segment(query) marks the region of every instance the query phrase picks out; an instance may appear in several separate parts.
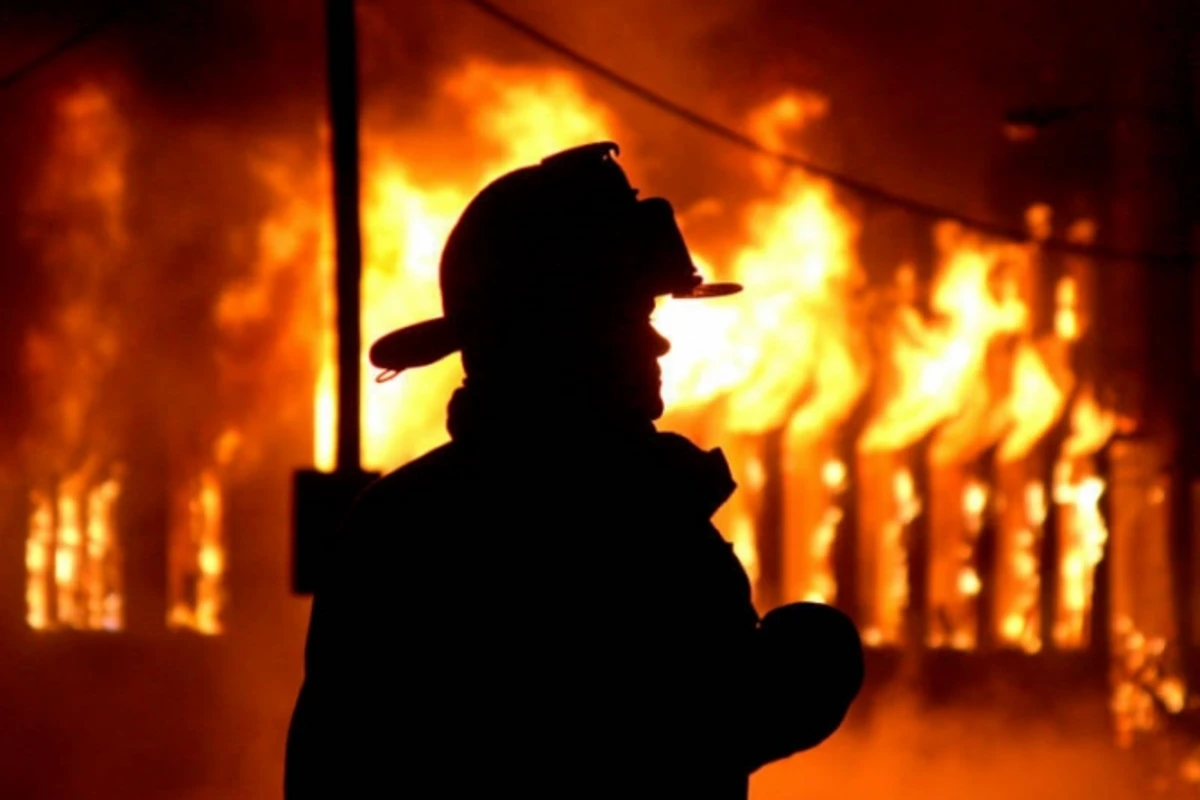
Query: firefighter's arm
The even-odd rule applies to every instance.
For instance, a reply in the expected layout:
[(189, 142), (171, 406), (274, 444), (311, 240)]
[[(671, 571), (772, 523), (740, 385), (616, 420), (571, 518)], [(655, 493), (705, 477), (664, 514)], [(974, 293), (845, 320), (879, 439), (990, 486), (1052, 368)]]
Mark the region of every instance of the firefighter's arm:
[(749, 715), (750, 748), (747, 754), (751, 771), (816, 746), (833, 734), (842, 723), (863, 682), (864, 672), (862, 645), (855, 626), (845, 614), (831, 607), (816, 603), (794, 603), (773, 610), (765, 615), (759, 625), (748, 666), (753, 670), (755, 691)]

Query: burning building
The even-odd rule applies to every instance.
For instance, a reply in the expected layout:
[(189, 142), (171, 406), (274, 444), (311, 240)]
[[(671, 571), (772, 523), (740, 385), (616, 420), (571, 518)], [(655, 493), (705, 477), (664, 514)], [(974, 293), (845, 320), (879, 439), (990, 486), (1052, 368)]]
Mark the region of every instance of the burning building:
[[(915, 758), (888, 759), (904, 736), (1007, 753), (996, 772), (1029, 762), (1021, 720), (979, 736), (979, 720), (1002, 720), (1007, 703), (1085, 731), (1085, 745), (1061, 745), (1066, 784), (1050, 762), (1033, 760), (1048, 793), (1093, 771), (1099, 786), (1137, 786), (1134, 767), (1095, 769), (1164, 728), (1174, 731), (1167, 771), (1187, 783), (1194, 590), (1187, 407), (1186, 365), (1153, 352), (1161, 335), (1183, 347), (1196, 317), (1188, 269), (1106, 256), (1104, 242), (1150, 251), (1166, 213), (1139, 202), (1130, 174), (1151, 175), (1157, 203), (1170, 181), (1131, 159), (1121, 133), (1100, 159), (1118, 199), (1113, 210), (1094, 200), (1095, 185), (1037, 184), (1021, 156), (1008, 156), (992, 205), (1018, 218), (1026, 238), (1008, 241), (951, 220), (882, 213), (829, 180), (689, 138), (560, 65), (479, 46), (493, 32), (442, 37), (473, 43), (428, 61), (419, 101), (386, 80), (364, 100), (362, 120), (362, 341), (438, 313), (437, 262), (445, 236), (476, 189), (498, 174), (584, 141), (618, 140), (636, 184), (679, 188), (681, 223), (704, 272), (748, 287), (702, 311), (665, 300), (656, 321), (674, 347), (664, 361), (665, 427), (726, 451), (741, 489), (717, 520), (752, 578), (760, 607), (803, 599), (838, 605), (855, 617), (871, 650), (869, 688), (845, 735), (799, 767), (783, 764), (757, 779), (756, 797), (787, 796), (799, 779), (832, 797), (855, 757), (951, 797), (979, 778), (942, 763), (920, 778)], [(21, 370), (20, 430), (5, 458), (5, 632), (22, 666), (2, 685), (19, 730), (8, 750), (37, 755), (5, 760), (14, 796), (114, 797), (119, 775), (138, 775), (149, 796), (202, 798), (272, 790), (300, 665), (305, 608), (288, 593), (288, 476), (299, 465), (334, 470), (338, 408), (331, 177), (316, 85), (306, 122), (183, 124), (156, 108), (153, 94), (118, 70), (70, 77), (25, 101), (46, 110), (16, 210), (24, 256), (42, 271), (30, 310), (4, 332)], [(377, 385), (362, 356), (362, 466), (389, 471), (446, 440), (444, 404), (462, 376), (454, 360)], [(732, 125), (774, 151), (818, 146), (837, 112), (858, 102), (797, 79), (740, 85)], [(381, 43), (407, 39), (383, 7), (365, 6), (366, 77), (380, 76)], [(883, 781), (860, 783), (861, 796), (895, 796)], [(47, 775), (63, 747), (72, 774)], [(920, 733), (926, 713), (941, 733)]]

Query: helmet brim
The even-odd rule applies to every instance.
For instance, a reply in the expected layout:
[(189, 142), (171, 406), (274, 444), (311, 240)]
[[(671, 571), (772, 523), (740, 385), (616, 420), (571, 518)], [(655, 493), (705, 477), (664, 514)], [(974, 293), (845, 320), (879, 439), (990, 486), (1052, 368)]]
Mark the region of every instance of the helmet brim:
[[(428, 320), (398, 329), (385, 335), (374, 342), (369, 351), (369, 357), (372, 364), (384, 372), (376, 378), (381, 382), (388, 380), (406, 370), (433, 364), (461, 350), (463, 342), (460, 332), (452, 320), (444, 317)], [(680, 299), (705, 299), (728, 296), (742, 291), (743, 287), (735, 283), (702, 283), (685, 292), (673, 294), (672, 297)]]
[(741, 292), (744, 288), (740, 284), (729, 282), (719, 283), (701, 283), (688, 291), (671, 294), (671, 296), (678, 299), (702, 299), (729, 296)]

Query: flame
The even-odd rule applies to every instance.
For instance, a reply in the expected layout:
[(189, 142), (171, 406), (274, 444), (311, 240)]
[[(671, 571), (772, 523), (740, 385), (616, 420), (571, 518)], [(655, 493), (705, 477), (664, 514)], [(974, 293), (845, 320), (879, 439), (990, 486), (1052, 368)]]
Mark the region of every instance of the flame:
[(921, 508), (912, 474), (907, 468), (901, 468), (894, 473), (892, 491), (896, 516), (885, 529), (882, 558), (884, 562), (885, 587), (882, 615), (882, 638), (889, 643), (899, 642), (902, 637), (903, 615), (909, 604), (908, 555), (904, 540), (904, 532), (920, 512)]
[[(588, 96), (570, 74), (551, 69), (501, 67), (475, 59), (443, 78), (436, 114), (461, 117), (475, 156), (426, 178), (412, 156), (427, 144), (364, 125), (363, 284), (364, 381), (362, 430), (364, 467), (390, 469), (446, 441), (443, 404), (461, 380), (461, 365), (451, 359), (378, 386), (365, 358), (366, 345), (387, 331), (441, 313), (437, 280), (440, 249), (460, 213), (479, 186), (507, 171), (539, 160), (550, 152), (589, 141), (615, 138), (617, 126), (610, 112)], [(858, 226), (834, 201), (830, 186), (795, 174), (764, 188), (770, 196), (745, 210), (746, 244), (725, 260), (727, 273), (751, 287), (743, 296), (703, 305), (664, 301), (656, 314), (656, 325), (674, 344), (663, 364), (663, 397), (672, 412), (705, 407), (720, 399), (726, 402), (723, 429), (730, 434), (754, 434), (787, 426), (791, 439), (807, 439), (832, 429), (865, 388), (864, 354), (849, 297), (864, 280), (853, 250)], [(296, 189), (304, 180), (278, 164), (265, 166), (262, 174), (278, 187), (279, 205), (261, 234), (279, 241), (282, 259), (292, 257), (291, 239), (283, 232), (307, 229), (320, 240), (318, 268), (322, 285), (333, 286), (332, 241), (325, 199), (312, 201), (329, 185), (327, 173), (308, 183), (308, 193)], [(337, 376), (332, 291), (322, 296), (314, 409), (314, 460), (319, 470), (333, 469)], [(748, 569), (754, 567), (755, 509), (747, 508), (724, 519), (732, 542)], [(758, 117), (783, 128), (812, 117), (813, 102), (784, 99)], [(753, 483), (750, 459), (731, 464), (740, 483)], [(712, 276), (714, 261), (696, 253), (699, 269)], [(819, 525), (804, 537), (813, 542)]]
[(115, 475), (97, 482), (84, 470), (59, 482), (53, 496), (34, 491), (30, 498), (31, 508), (26, 546), (26, 621), (30, 628), (41, 630), (63, 627), (97, 630), (120, 630), (124, 615), (119, 558), (114, 530), (116, 502), (121, 492), (121, 482)]
[(1066, 396), (1059, 382), (1055, 380), (1042, 357), (1030, 342), (1024, 340), (1018, 346), (1013, 365), (1013, 384), (1008, 403), (1013, 424), (1000, 443), (996, 458), (1002, 462), (1010, 462), (1024, 457), (1060, 417), (1064, 407)]
[[(952, 223), (940, 223), (935, 230), (936, 243), (942, 259), (929, 302), (935, 318), (927, 322), (909, 302), (895, 310), (887, 355), (896, 386), (871, 420), (858, 445), (862, 451), (896, 451), (912, 445), (943, 422), (962, 414), (972, 399), (978, 400), (987, 348), (998, 336), (1019, 332), (1027, 323), (1028, 311), (1020, 299), (1010, 275), (1012, 263), (1023, 264), (1029, 259), (1026, 247), (988, 244)], [(968, 425), (943, 429), (935, 443), (933, 457), (943, 462), (955, 459), (979, 437), (992, 435), (986, 420), (971, 419)], [(913, 282), (911, 267), (899, 271), (897, 278), (902, 284)]]
[(1070, 434), (1063, 444), (1062, 453), (1065, 458), (1081, 458), (1097, 452), (1105, 445), (1116, 430), (1116, 418), (1114, 412), (1102, 408), (1095, 399), (1093, 390), (1088, 386), (1081, 393), (1072, 407), (1070, 418), (1071, 427)]
[(831, 604), (836, 600), (837, 586), (832, 563), (832, 550), (844, 512), (836, 501), (836, 497), (848, 489), (848, 472), (845, 464), (840, 459), (832, 458), (824, 462), (822, 469), (822, 485), (835, 499), (826, 508), (811, 544), (811, 555), (814, 563), (820, 566), (809, 577), (809, 590), (802, 595), (804, 600)]
[[(940, 223), (934, 230), (940, 261), (930, 294), (930, 318), (921, 314), (915, 307), (915, 270), (906, 264), (897, 272), (897, 303), (885, 325), (882, 375), (875, 411), (857, 445), (862, 452), (901, 452), (930, 435), (929, 466), (930, 470), (963, 470), (996, 444), (996, 467), (1010, 470), (1024, 460), (1060, 417), (1073, 381), (1064, 351), (1072, 336), (1062, 335), (1036, 342), (1032, 335), (1031, 293), (1039, 257), (1037, 245), (998, 244), (969, 233), (955, 223)], [(936, 518), (957, 531), (937, 530), (931, 538), (932, 577), (929, 600), (947, 631), (940, 633), (931, 625), (931, 641), (935, 646), (974, 647), (977, 614), (975, 600), (985, 581), (998, 580), (999, 639), (1032, 651), (1041, 645), (1037, 621), (1039, 539), (1044, 515), (1033, 500), (1042, 488), (1008, 486), (1012, 497), (998, 504), (1001, 527), (999, 534), (1000, 559), (995, 576), (980, 576), (973, 565), (975, 540), (984, 523), (987, 487), (965, 486), (961, 523), (942, 512)], [(1051, 233), (1050, 208), (1037, 204), (1030, 208), (1026, 218), (1035, 243)], [(1078, 297), (1068, 280), (1060, 291), (1060, 310), (1074, 314), (1074, 327), (1065, 334), (1078, 335)], [(947, 475), (944, 488), (959, 485)]]
[[(855, 251), (860, 226), (824, 182), (762, 162), (754, 164), (759, 198), (740, 209), (741, 241), (723, 253), (693, 253), (703, 274), (740, 281), (747, 291), (713, 304), (661, 301), (654, 322), (674, 346), (662, 365), (668, 425), (688, 427), (701, 439), (742, 442), (726, 451), (742, 491), (717, 519), (751, 574), (766, 555), (756, 552), (768, 474), (783, 475), (784, 547), (795, 549), (785, 590), (799, 598), (833, 602), (837, 589), (830, 558), (844, 513), (839, 502), (851, 478), (833, 439), (874, 379), (873, 409), (855, 446), (860, 453), (901, 453), (931, 434), (930, 465), (964, 465), (994, 444), (999, 464), (1020, 463), (1062, 415), (1072, 380), (1063, 349), (1086, 329), (1080, 286), (1073, 274), (1057, 283), (1053, 341), (1033, 341), (1029, 285), (1036, 273), (1037, 245), (996, 244), (946, 222), (934, 228), (938, 257), (927, 316), (917, 309), (914, 267), (897, 270), (897, 286), (903, 298), (886, 319), (882, 344), (872, 353), (865, 342), (864, 276)], [(366, 115), (363, 133), (363, 462), (368, 469), (391, 469), (446, 441), (444, 402), (461, 379), (461, 365), (451, 359), (377, 386), (365, 354), (368, 344), (391, 329), (441, 314), (437, 280), (440, 249), (460, 212), (480, 186), (508, 170), (535, 162), (547, 153), (587, 141), (618, 138), (618, 121), (568, 74), (555, 69), (505, 67), (473, 59), (442, 77), (431, 116), (439, 121), (455, 120), (456, 149)], [(333, 267), (327, 172), (313, 174), (300, 164), (267, 160), (262, 172), (280, 200), (261, 232), (268, 257), (295, 261), (302, 240), (312, 241), (321, 287), (333, 287)], [(1046, 486), (1025, 480), (1012, 499), (1023, 509), (1003, 558), (1015, 581), (996, 622), (1001, 640), (1033, 650), (1041, 641), (1029, 603), (1036, 603)], [(877, 539), (881, 604), (869, 636), (895, 642), (908, 599), (905, 530), (922, 508), (911, 472), (898, 466)], [(314, 459), (319, 469), (333, 470), (337, 372), (332, 290), (321, 290), (314, 412)], [(959, 484), (963, 541), (957, 543), (949, 588), (959, 603), (971, 603), (988, 579), (973, 566), (973, 538), (981, 528), (994, 487)], [(748, 126), (762, 142), (783, 149), (788, 137), (825, 113), (828, 104), (816, 96), (788, 92), (750, 113)], [(1049, 235), (1049, 209), (1035, 205), (1027, 220), (1036, 240)], [(769, 464), (763, 443), (782, 434), (779, 462)], [(946, 634), (950, 646), (971, 646), (974, 636), (956, 628)], [(1082, 446), (1080, 428), (1063, 451)]]
[[(1098, 470), (1094, 457), (1109, 441), (1117, 428), (1116, 414), (1098, 404), (1092, 385), (1086, 383), (1079, 390), (1069, 412), (1069, 429), (1054, 462), (1052, 481), (1052, 500), (1059, 508), (1057, 537), (1060, 552), (1058, 596), (1055, 600), (1053, 636), (1056, 646), (1065, 649), (1086, 647), (1090, 641), (1089, 623), (1092, 615), (1095, 570), (1103, 558), (1109, 532), (1099, 503), (1107, 487)], [(1091, 321), (1083, 300), (1083, 285), (1090, 271), (1087, 263), (1077, 258), (1069, 275), (1063, 277), (1056, 288), (1055, 328), (1061, 338), (1075, 341), (1089, 330)], [(1072, 225), (1068, 233), (1070, 241), (1085, 245), (1094, 242), (1096, 227), (1092, 220), (1083, 219)]]
[(1078, 519), (1078, 536), (1071, 544), (1062, 562), (1061, 573), (1063, 588), (1064, 610), (1068, 616), (1064, 638), (1081, 638), (1082, 626), (1090, 599), (1092, 571), (1100, 562), (1107, 537), (1107, 530), (1097, 506), (1105, 487), (1104, 481), (1094, 477), (1086, 477), (1076, 483), (1064, 478), (1055, 489), (1058, 503), (1071, 505)]
[[(123, 626), (125, 613), (117, 505), (125, 488), (125, 470), (104, 418), (107, 380), (123, 349), (115, 316), (105, 303), (127, 269), (131, 236), (126, 223), (128, 153), (131, 135), (114, 96), (102, 87), (88, 83), (65, 95), (57, 105), (58, 123), (41, 183), (27, 210), (35, 233), (45, 223), (51, 231), (41, 251), (59, 294), (53, 315), (29, 334), (24, 351), (39, 414), (30, 431), (31, 472), (35, 475), (26, 548), (27, 623), (36, 630), (63, 627), (117, 630)], [(183, 531), (184, 550), (191, 548), (200, 573), (194, 577), (178, 570), (175, 555), (164, 565), (172, 591), (167, 622), (211, 633), (220, 632), (218, 613), (224, 554), (220, 541), (220, 487), (212, 475), (205, 471), (192, 501), (191, 518), (168, 531), (147, 531), (139, 535), (170, 535), (169, 553), (181, 549), (175, 538)], [(214, 311), (217, 323), (224, 328), (272, 312), (267, 280), (255, 279), (227, 288)], [(239, 450), (239, 431), (227, 429), (213, 444), (213, 463), (228, 464)], [(263, 232), (272, 248), (287, 248), (287, 232), (276, 228)], [(55, 224), (64, 215), (70, 224)]]
[(168, 590), (170, 595), (167, 623), (169, 627), (190, 629), (203, 634), (214, 635), (222, 632), (221, 614), (224, 604), (225, 547), (223, 537), (222, 493), (217, 475), (211, 470), (204, 470), (186, 489), (171, 532), (171, 567)]
[(107, 378), (116, 360), (120, 344), (112, 316), (101, 301), (124, 268), (130, 238), (125, 223), (126, 192), (125, 171), (130, 142), (127, 127), (114, 99), (98, 85), (85, 84), (59, 98), (55, 108), (57, 123), (42, 178), (26, 207), (32, 235), (41, 239), (40, 249), (56, 300), (54, 313), (28, 333), (23, 352), (35, 414), (29, 432), (30, 467), (34, 478), (26, 546), (26, 623), (32, 628), (119, 629), (123, 623), (123, 602), (115, 508), (121, 489), (121, 464), (112, 454), (105, 432), (96, 430)]
[(1113, 690), (1110, 701), (1117, 741), (1121, 747), (1131, 747), (1138, 732), (1160, 730), (1166, 723), (1168, 717), (1179, 714), (1189, 707), (1189, 692), (1180, 674), (1176, 654), (1169, 649), (1167, 640), (1161, 636), (1149, 637), (1139, 630), (1129, 616), (1119, 615), (1113, 620)]
[(49, 590), (50, 578), (49, 571), (55, 538), (53, 516), (49, 499), (34, 491), (30, 499), (32, 509), (26, 543), (26, 619), (29, 627), (40, 630), (50, 627)]
[(1065, 440), (1054, 468), (1053, 501), (1060, 506), (1060, 591), (1057, 603), (1054, 634), (1056, 644), (1063, 648), (1085, 647), (1089, 640), (1087, 624), (1091, 614), (1095, 570), (1103, 557), (1108, 531), (1099, 503), (1106, 488), (1105, 481), (1096, 474), (1096, 468), (1091, 456), (1107, 443), (1116, 428), (1115, 414), (1098, 406), (1090, 387), (1084, 387), (1070, 411), (1070, 434)]
[[(1065, 368), (1065, 347), (1087, 331), (1086, 282), (1072, 272), (1055, 284), (1054, 342), (1033, 341), (1027, 282), (1038, 254), (1035, 246), (996, 245), (946, 222), (935, 229), (939, 257), (927, 318), (914, 303), (915, 269), (904, 265), (895, 278), (905, 300), (890, 310), (882, 346), (869, 353), (864, 340), (863, 273), (855, 251), (860, 226), (825, 183), (763, 159), (753, 164), (759, 198), (740, 211), (741, 239), (728, 253), (695, 253), (701, 272), (742, 281), (747, 292), (711, 305), (662, 301), (655, 322), (675, 346), (663, 362), (663, 393), (673, 420), (702, 412), (715, 440), (738, 437), (743, 444), (729, 450), (733, 472), (745, 490), (723, 512), (722, 525), (753, 580), (771, 554), (758, 553), (759, 525), (772, 476), (783, 475), (784, 540), (797, 554), (785, 597), (834, 603), (838, 592), (830, 559), (843, 518), (842, 497), (854, 479), (834, 438), (875, 377), (881, 380), (857, 453), (897, 454), (883, 490), (889, 511), (872, 538), (881, 590), (863, 639), (872, 644), (897, 643), (909, 597), (905, 532), (923, 507), (906, 450), (932, 434), (931, 465), (961, 468), (992, 444), (1000, 465), (1025, 460), (1062, 414), (1074, 379)], [(616, 118), (566, 72), (471, 61), (442, 80), (434, 113), (458, 119), (469, 146), (460, 151), (367, 119), (363, 134), (363, 462), (370, 469), (391, 469), (444, 442), (444, 402), (461, 378), (461, 366), (452, 360), (375, 385), (365, 347), (390, 329), (440, 314), (437, 269), (441, 246), (462, 209), (483, 183), (556, 150), (588, 141), (619, 138)], [(31, 334), (25, 353), (35, 372), (48, 374), (66, 347), (83, 354), (83, 376), (47, 404), (58, 453), (78, 451), (105, 370), (120, 349), (113, 330), (90, 307), (104, 273), (119, 265), (129, 241), (124, 221), (126, 132), (110, 96), (87, 86), (62, 101), (63, 132), (35, 210), (87, 206), (92, 219), (47, 249), (47, 259), (85, 271), (78, 297), (67, 297), (54, 324)], [(120, 628), (123, 614), (114, 508), (123, 486), (104, 454), (89, 453), (79, 461), (52, 464), (32, 494), (26, 550), (28, 625)], [(254, 279), (225, 291), (215, 313), (220, 327), (271, 313), (265, 275), (308, 260), (320, 277), (314, 405), (314, 461), (320, 469), (333, 470), (337, 407), (329, 175), (272, 153), (253, 164), (278, 201), (258, 233), (262, 258)], [(1060, 647), (1084, 645), (1094, 577), (1108, 535), (1098, 505), (1106, 486), (1090, 458), (1112, 435), (1114, 422), (1087, 390), (1076, 398), (1050, 490), (1060, 510), (1061, 587), (1053, 634)], [(170, 625), (220, 633), (226, 568), (220, 472), (235, 457), (242, 435), (230, 428), (216, 442), (211, 464), (192, 471), (172, 547)], [(1046, 487), (1040, 479), (1019, 482), (1019, 515), (1001, 568), (1016, 577), (995, 624), (1002, 643), (1038, 650), (1038, 546), (1046, 516)], [(960, 480), (953, 493), (964, 534), (947, 556), (951, 589), (967, 609), (993, 576), (979, 574), (973, 544), (1002, 487)], [(787, 149), (789, 136), (826, 113), (828, 104), (819, 96), (789, 92), (753, 111), (746, 126), (770, 148)], [(966, 615), (937, 640), (954, 648), (975, 646)], [(1050, 235), (1050, 211), (1038, 205), (1028, 215), (1036, 239)], [(763, 441), (781, 433), (781, 455), (771, 464)], [(442, 154), (434, 178), (423, 154), (455, 151), (453, 164)], [(1071, 238), (1091, 240), (1094, 225), (1073, 226)], [(1183, 692), (1163, 683), (1171, 706)]]
[[(787, 135), (802, 129), (827, 115), (829, 106), (827, 98), (812, 92), (792, 91), (785, 92), (771, 102), (751, 111), (746, 126), (751, 136), (770, 150), (777, 152), (796, 152)], [(755, 159), (753, 167), (758, 178), (765, 185), (769, 186), (780, 180), (787, 173), (787, 167), (775, 159)]]
[[(742, 294), (703, 306), (683, 301), (662, 300), (656, 314), (656, 326), (672, 343), (672, 350), (663, 360), (663, 398), (672, 413), (709, 408), (720, 400), (719, 425), (723, 436), (759, 436), (774, 431), (784, 431), (782, 470), (788, 483), (784, 496), (785, 548), (796, 552), (784, 555), (787, 599), (832, 602), (837, 594), (830, 553), (843, 514), (836, 501), (845, 481), (831, 482), (792, 467), (800, 462), (834, 463), (824, 442), (849, 413), (866, 388), (868, 360), (854, 293), (866, 282), (855, 252), (858, 224), (837, 202), (829, 185), (800, 173), (784, 173), (762, 160), (754, 165), (765, 197), (748, 205), (742, 214), (743, 243), (728, 260), (727, 274), (747, 288)], [(824, 113), (825, 101), (817, 96), (788, 93), (751, 113), (750, 127), (775, 146), (781, 146), (786, 136)], [(756, 453), (744, 463), (731, 457), (731, 467), (739, 482), (755, 485), (763, 453)], [(737, 525), (744, 537), (743, 554), (749, 552), (759, 509), (753, 509), (751, 519), (740, 518)], [(697, 254), (698, 267), (710, 277), (715, 271), (703, 254)]]
[(1054, 323), (1056, 334), (1062, 339), (1072, 341), (1077, 340), (1080, 335), (1079, 305), (1077, 281), (1072, 276), (1067, 276), (1060, 279), (1056, 287), (1056, 307)]
[[(656, 314), (656, 325), (672, 343), (672, 350), (663, 360), (663, 400), (676, 410), (706, 406), (718, 398), (726, 400), (724, 428), (735, 433), (761, 433), (789, 425), (791, 436), (806, 437), (841, 421), (865, 388), (864, 344), (857, 329), (852, 296), (865, 280), (853, 249), (859, 228), (835, 201), (828, 185), (794, 174), (776, 196), (750, 205), (744, 216), (747, 242), (732, 258), (732, 278), (748, 287), (743, 293), (702, 307), (683, 301), (664, 300)], [(696, 260), (703, 271), (714, 274), (702, 255)], [(796, 401), (803, 393), (809, 397), (802, 405)]]

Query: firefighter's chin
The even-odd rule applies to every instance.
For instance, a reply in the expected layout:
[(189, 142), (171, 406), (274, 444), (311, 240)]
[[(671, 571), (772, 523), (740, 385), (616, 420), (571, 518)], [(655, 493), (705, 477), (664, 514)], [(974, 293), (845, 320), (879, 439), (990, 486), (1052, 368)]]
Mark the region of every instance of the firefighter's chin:
[(653, 422), (659, 420), (665, 412), (665, 406), (662, 397), (662, 380), (660, 371), (655, 364), (654, 369), (642, 371), (630, 377), (626, 395), (630, 398), (633, 409), (640, 418)]
[(642, 416), (649, 421), (654, 422), (660, 420), (665, 412), (665, 405), (661, 395), (661, 379), (655, 381), (655, 383), (652, 389), (648, 388), (639, 404), (639, 409)]
[(665, 412), (665, 404), (662, 398), (661, 391), (661, 379), (657, 383), (650, 409), (653, 414), (649, 417), (653, 421), (660, 420)]

